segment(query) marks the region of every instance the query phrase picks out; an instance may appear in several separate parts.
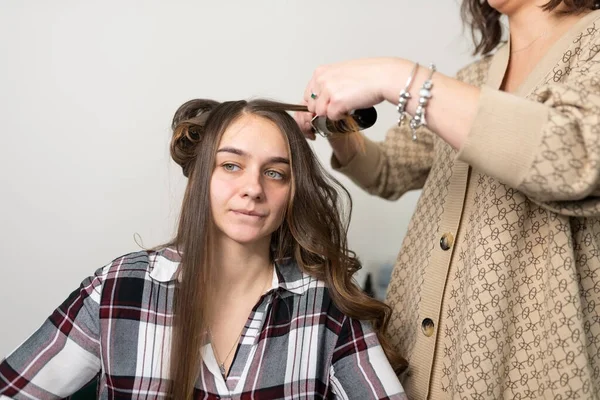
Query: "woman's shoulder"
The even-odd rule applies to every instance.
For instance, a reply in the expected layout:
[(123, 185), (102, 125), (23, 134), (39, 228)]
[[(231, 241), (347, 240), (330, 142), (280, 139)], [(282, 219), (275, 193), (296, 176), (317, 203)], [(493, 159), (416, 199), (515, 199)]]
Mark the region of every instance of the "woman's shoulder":
[(96, 271), (95, 275), (103, 280), (122, 279), (136, 279), (153, 280), (161, 282), (167, 282), (174, 279), (180, 262), (180, 257), (178, 253), (171, 248), (166, 247), (156, 250), (142, 250), (125, 254), (116, 258)]
[(339, 325), (349, 318), (337, 305), (335, 300), (333, 291), (325, 280), (317, 278), (315, 275), (303, 270), (295, 260), (291, 259), (276, 262), (280, 290), (283, 294), (283, 297), (293, 301), (296, 306), (293, 309), (300, 314), (308, 313), (326, 315), (331, 322), (335, 321)]
[(318, 273), (311, 273), (306, 269), (314, 268), (315, 270), (321, 268), (317, 266), (313, 267), (302, 267), (298, 261), (293, 258), (284, 258), (276, 261), (276, 269), (278, 277), (280, 290), (281, 289), (299, 296), (310, 294), (314, 295), (318, 293), (328, 294), (328, 287), (324, 280), (317, 278)]
[(575, 24), (564, 36), (567, 40), (569, 47), (577, 49), (580, 53), (584, 48), (589, 53), (582, 56), (596, 55), (599, 51), (598, 47), (600, 40), (600, 10), (595, 10), (582, 17), (580, 23)]

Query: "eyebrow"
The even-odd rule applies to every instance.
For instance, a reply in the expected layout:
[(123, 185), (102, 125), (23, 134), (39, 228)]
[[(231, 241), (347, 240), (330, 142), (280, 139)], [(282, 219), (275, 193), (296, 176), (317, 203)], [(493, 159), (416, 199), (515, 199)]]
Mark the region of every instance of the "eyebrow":
[[(217, 150), (217, 153), (222, 152), (230, 153), (235, 154), (241, 156), (248, 157), (248, 153), (240, 149), (239, 149), (232, 147), (224, 147)], [(275, 156), (277, 157), (272, 157), (268, 159), (268, 163), (275, 163), (290, 164), (289, 158)]]

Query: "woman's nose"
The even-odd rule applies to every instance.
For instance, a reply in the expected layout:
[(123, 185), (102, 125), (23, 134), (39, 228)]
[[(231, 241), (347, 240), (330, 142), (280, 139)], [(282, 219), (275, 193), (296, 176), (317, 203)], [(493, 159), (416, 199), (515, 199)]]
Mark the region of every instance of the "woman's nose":
[(264, 193), (260, 174), (252, 172), (246, 174), (243, 184), (242, 191), (242, 195), (250, 197), (254, 199), (260, 199), (263, 197)]

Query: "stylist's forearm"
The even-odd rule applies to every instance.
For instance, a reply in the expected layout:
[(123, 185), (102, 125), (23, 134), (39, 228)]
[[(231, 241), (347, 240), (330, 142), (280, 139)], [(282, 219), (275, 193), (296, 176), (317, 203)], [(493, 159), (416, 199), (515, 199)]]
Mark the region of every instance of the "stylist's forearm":
[[(427, 127), (456, 149), (460, 149), (465, 141), (471, 129), (478, 107), (480, 89), (436, 72), (432, 77), (433, 87), (431, 91), (432, 96), (425, 109), (425, 116)], [(393, 80), (401, 83), (391, 84), (384, 94), (385, 99), (393, 104), (397, 104), (399, 95), (414, 64), (408, 61), (399, 59), (395, 68), (396, 72)], [(416, 74), (409, 91), (412, 96), (407, 105), (407, 111), (410, 115), (414, 115), (419, 99), (419, 91), (425, 81), (429, 76), (431, 70), (426, 66), (421, 66)]]
[(329, 142), (332, 148), (334, 155), (341, 165), (347, 165), (361, 148), (359, 136), (355, 135), (340, 135), (329, 139)]

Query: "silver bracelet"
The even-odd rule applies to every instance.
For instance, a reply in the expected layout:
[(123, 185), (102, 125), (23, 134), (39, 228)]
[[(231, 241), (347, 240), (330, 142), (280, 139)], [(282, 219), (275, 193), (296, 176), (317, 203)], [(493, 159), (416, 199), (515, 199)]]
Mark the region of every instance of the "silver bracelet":
[(398, 122), (398, 126), (402, 126), (401, 125), (406, 116), (406, 106), (411, 96), (409, 92), (410, 86), (419, 67), (419, 63), (415, 63), (415, 64), (408, 78), (404, 89), (400, 92), (399, 97), (397, 108), (399, 115)]
[(434, 66), (433, 62), (430, 66), (430, 74), (428, 78), (424, 83), (422, 87), (419, 92), (419, 103), (416, 109), (415, 114), (411, 120), (409, 125), (412, 131), (412, 139), (414, 140), (418, 139), (416, 133), (419, 128), (427, 125), (425, 117), (425, 113), (428, 102), (432, 98), (431, 91), (433, 86), (432, 77), (436, 70), (435, 64)]

